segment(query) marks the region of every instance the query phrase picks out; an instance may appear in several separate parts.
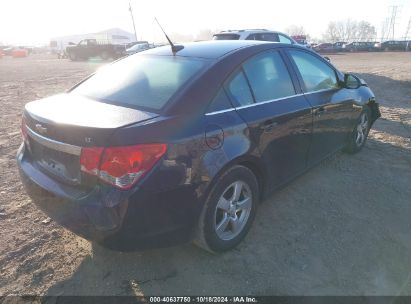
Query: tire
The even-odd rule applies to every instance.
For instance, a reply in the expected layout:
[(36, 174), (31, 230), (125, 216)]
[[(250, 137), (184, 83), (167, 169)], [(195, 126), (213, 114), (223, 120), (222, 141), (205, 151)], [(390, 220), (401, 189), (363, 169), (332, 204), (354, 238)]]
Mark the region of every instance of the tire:
[(106, 61), (110, 59), (110, 54), (106, 51), (104, 51), (101, 55), (102, 60)]
[(77, 61), (78, 59), (75, 53), (69, 53), (69, 59), (72, 61)]
[(350, 154), (354, 154), (358, 152), (362, 149), (365, 144), (370, 129), (371, 121), (371, 113), (370, 108), (366, 105), (363, 109), (359, 117), (353, 130), (349, 136), (348, 142), (346, 146), (344, 147), (343, 151)]
[(248, 232), (254, 219), (259, 199), (259, 187), (256, 177), (251, 170), (243, 166), (235, 165), (218, 177), (206, 199), (199, 221), (194, 242), (196, 245), (210, 252), (215, 253), (227, 251), (237, 246), (244, 238)]

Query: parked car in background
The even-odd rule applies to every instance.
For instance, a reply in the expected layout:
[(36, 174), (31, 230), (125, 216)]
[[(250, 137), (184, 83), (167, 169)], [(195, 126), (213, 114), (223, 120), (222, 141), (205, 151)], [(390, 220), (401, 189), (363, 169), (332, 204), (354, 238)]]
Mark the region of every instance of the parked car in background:
[(347, 44), (347, 43), (343, 41), (340, 41), (333, 43), (334, 52), (342, 52), (344, 50), (343, 47), (343, 46)]
[(307, 36), (305, 35), (295, 35), (290, 37), (295, 40), (299, 45), (302, 45), (308, 48), (311, 48), (311, 44), (309, 42), (308, 44)]
[(335, 49), (333, 44), (331, 43), (321, 43), (317, 45), (312, 49), (320, 53), (331, 53), (335, 52)]
[(213, 35), (213, 40), (250, 40), (267, 41), (284, 43), (289, 44), (298, 44), (294, 39), (283, 33), (276, 31), (272, 31), (265, 29), (247, 29), (243, 30), (232, 30), (222, 31), (219, 33)]
[(380, 114), (374, 95), (365, 82), (351, 74), (344, 74), (319, 55), (301, 46), (243, 40), (239, 41), (209, 41), (183, 44), (172, 50), (168, 45), (129, 56), (103, 68), (67, 92), (25, 104), (22, 123), (23, 143), (17, 153), (18, 167), (25, 189), (40, 208), (57, 222), (85, 238), (97, 241), (112, 248), (128, 249), (145, 243), (151, 246), (163, 246), (192, 239), (201, 247), (214, 252), (226, 251), (238, 245), (250, 229), (260, 201), (273, 191), (340, 149), (350, 153), (359, 152), (365, 144), (369, 130)]
[(3, 46), (2, 48), (2, 52), (4, 56), (12, 56), (12, 51), (16, 48), (12, 46)]
[(129, 48), (126, 49), (126, 54), (129, 55), (140, 52), (145, 50), (150, 49), (150, 47), (149, 43), (145, 41), (146, 42), (140, 42), (135, 44)]
[(311, 44), (307, 42), (307, 36), (305, 35), (295, 35), (290, 37), (295, 40), (299, 45), (302, 45), (308, 48), (311, 48)]
[(406, 50), (410, 51), (411, 49), (411, 41), (403, 41), (395, 40), (391, 40), (389, 41), (385, 41), (381, 43), (377, 44), (376, 43), (376, 48), (382, 51), (406, 51)]
[(24, 58), (28, 56), (29, 55), (29, 51), (25, 48), (17, 47), (18, 48), (13, 48), (13, 50), (11, 52), (11, 56), (14, 58)]
[(107, 60), (111, 58), (116, 59), (121, 57), (125, 55), (125, 46), (112, 44), (107, 43), (98, 41), (95, 39), (85, 39), (80, 41), (77, 45), (70, 44), (66, 49), (66, 53), (69, 58), (73, 61), (80, 60), (86, 60), (92, 57), (99, 57), (103, 59), (103, 60)]
[(375, 46), (375, 42), (360, 42), (356, 41), (358, 42), (353, 42), (346, 44), (345, 43), (342, 47), (344, 52), (351, 52), (370, 51), (374, 51), (376, 50)]
[(148, 41), (134, 41), (132, 42), (131, 42), (127, 44), (126, 45), (126, 49), (130, 48), (135, 45), (138, 44), (144, 43), (148, 43)]

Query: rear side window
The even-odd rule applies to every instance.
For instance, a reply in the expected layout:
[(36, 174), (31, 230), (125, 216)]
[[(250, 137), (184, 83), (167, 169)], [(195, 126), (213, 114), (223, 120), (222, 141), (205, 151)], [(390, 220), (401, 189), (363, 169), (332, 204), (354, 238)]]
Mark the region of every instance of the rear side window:
[(290, 50), (289, 52), (297, 67), (303, 80), (307, 92), (311, 92), (321, 90), (338, 88), (338, 84), (335, 71), (328, 65), (324, 62), (318, 58), (312, 55), (302, 51)]
[(277, 51), (270, 51), (256, 56), (246, 62), (243, 66), (246, 75), (250, 83), (256, 102), (262, 102), (285, 97), (295, 95), (294, 87), (288, 71), (280, 55)]
[(95, 99), (104, 101), (109, 103), (127, 106), (157, 110), (161, 109), (171, 97), (175, 93), (191, 78), (196, 74), (200, 72), (205, 65), (206, 61), (196, 59), (192, 59), (170, 56), (153, 56), (133, 55), (114, 63), (106, 66), (98, 70), (97, 73), (74, 89), (70, 93), (83, 95)]
[(239, 40), (240, 36), (241, 35), (235, 34), (217, 34), (213, 36), (213, 40)]
[(254, 40), (265, 41), (278, 42), (280, 41), (277, 33), (257, 33), (255, 34), (251, 34), (245, 39), (248, 40)]
[(208, 113), (220, 111), (232, 108), (232, 106), (223, 88), (221, 88), (217, 94), (211, 102), (207, 111)]
[(292, 44), (292, 41), (290, 39), (283, 35), (279, 34), (279, 40), (281, 43)]
[(227, 83), (226, 88), (230, 98), (236, 106), (242, 106), (254, 103), (253, 97), (252, 95), (247, 81), (242, 70), (239, 70), (231, 80)]

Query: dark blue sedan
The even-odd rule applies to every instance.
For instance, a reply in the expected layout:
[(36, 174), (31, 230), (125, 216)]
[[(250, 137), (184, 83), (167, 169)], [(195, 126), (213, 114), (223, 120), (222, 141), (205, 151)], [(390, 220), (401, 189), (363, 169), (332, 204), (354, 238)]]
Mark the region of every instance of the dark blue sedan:
[(243, 239), (251, 227), (260, 201), (268, 194), (338, 150), (354, 153), (362, 150), (372, 123), (381, 115), (374, 95), (366, 83), (353, 75), (342, 73), (316, 53), (298, 46), (254, 41), (210, 41), (184, 44), (172, 50), (167, 46), (146, 51), (126, 58), (104, 67), (65, 93), (29, 103), (25, 107), (22, 122), (23, 143), (18, 152), (17, 159), (22, 180), (33, 201), (47, 214), (60, 224), (79, 235), (109, 247), (123, 250), (146, 247), (169, 245), (190, 240), (213, 253), (231, 249)]

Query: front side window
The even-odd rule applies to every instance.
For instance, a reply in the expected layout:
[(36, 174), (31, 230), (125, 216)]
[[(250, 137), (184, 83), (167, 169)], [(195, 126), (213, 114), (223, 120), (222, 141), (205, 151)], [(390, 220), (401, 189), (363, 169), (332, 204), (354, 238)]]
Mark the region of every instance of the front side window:
[(188, 58), (184, 58), (173, 56), (150, 56), (138, 55), (127, 57), (119, 61), (101, 68), (91, 77), (70, 92), (113, 104), (139, 108), (139, 107), (156, 110), (160, 109), (166, 104), (173, 94), (177, 92), (186, 82), (200, 72), (205, 65), (207, 61), (203, 60)]
[(254, 102), (248, 83), (241, 69), (235, 75), (231, 80), (227, 83), (226, 88), (228, 94), (231, 99), (236, 106), (242, 106), (250, 104)]
[(248, 61), (243, 65), (244, 71), (250, 83), (256, 102), (262, 102), (294, 95), (295, 93), (294, 87), (291, 78), (285, 65), (280, 55), (277, 51), (270, 51), (256, 56)]
[(327, 64), (318, 58), (306, 52), (294, 50), (290, 50), (289, 52), (297, 67), (299, 71), (305, 86), (307, 92), (311, 92), (320, 90), (333, 89), (338, 88), (338, 84), (335, 71)]

